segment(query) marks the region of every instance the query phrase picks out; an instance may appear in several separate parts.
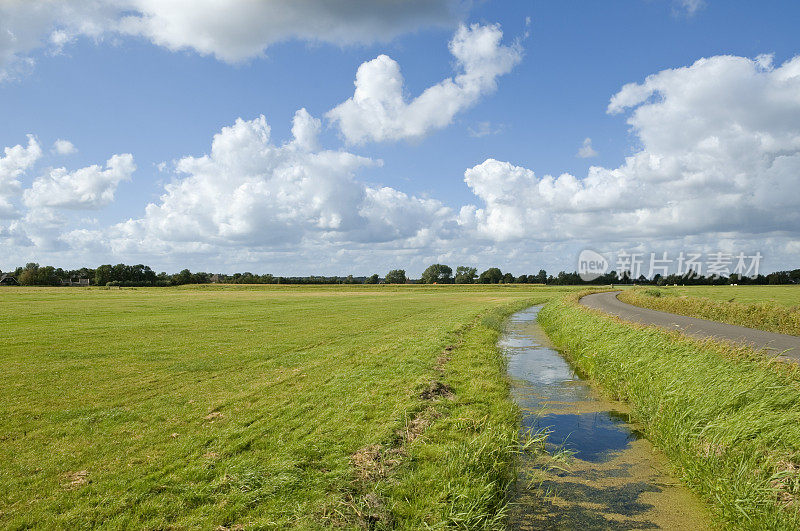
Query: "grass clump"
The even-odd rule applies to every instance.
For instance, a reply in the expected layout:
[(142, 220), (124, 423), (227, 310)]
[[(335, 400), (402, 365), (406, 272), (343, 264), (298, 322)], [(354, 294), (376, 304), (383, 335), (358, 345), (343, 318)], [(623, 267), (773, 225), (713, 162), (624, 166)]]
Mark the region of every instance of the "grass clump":
[(639, 306), (686, 316), (695, 317), (774, 332), (800, 336), (800, 305), (790, 306), (774, 302), (765, 302), (749, 303), (737, 302), (732, 298), (728, 300), (716, 300), (711, 298), (681, 295), (671, 289), (659, 289), (650, 288), (642, 290), (636, 289), (623, 291), (618, 297), (622, 301)]
[(633, 418), (642, 425), (648, 438), (666, 453), (684, 481), (707, 500), (725, 526), (746, 529), (796, 529), (800, 523), (800, 369), (769, 360), (749, 349), (693, 339), (651, 327), (632, 325), (579, 306), (577, 295), (568, 295), (564, 299), (548, 303), (540, 313), (540, 321), (554, 342), (565, 349), (565, 353), (580, 371), (614, 397), (630, 402)]

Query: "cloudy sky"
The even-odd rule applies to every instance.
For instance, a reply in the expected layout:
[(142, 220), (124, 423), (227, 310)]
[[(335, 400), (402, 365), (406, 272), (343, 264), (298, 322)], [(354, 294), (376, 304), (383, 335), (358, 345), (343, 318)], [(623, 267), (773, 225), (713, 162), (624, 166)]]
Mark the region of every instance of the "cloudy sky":
[(800, 6), (795, 1), (761, 3), (714, 0), (633, 0), (614, 2), (402, 0), (344, 0), (333, 5), (310, 0), (4, 0), (0, 12), (0, 270), (34, 261), (66, 267), (120, 262), (149, 264), (158, 270), (254, 271), (288, 275), (383, 273), (398, 266), (417, 276), (430, 262), (500, 268), (516, 274), (575, 269), (578, 254), (584, 247), (600, 251), (762, 253), (764, 270), (800, 268)]

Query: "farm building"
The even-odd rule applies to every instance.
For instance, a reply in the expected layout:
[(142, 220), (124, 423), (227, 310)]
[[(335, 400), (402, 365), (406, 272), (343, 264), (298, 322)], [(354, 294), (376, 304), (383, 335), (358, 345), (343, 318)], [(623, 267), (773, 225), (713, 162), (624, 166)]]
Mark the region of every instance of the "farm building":
[(4, 274), (0, 275), (0, 285), (19, 285), (19, 284), (15, 277), (12, 276), (8, 274)]
[(61, 280), (61, 286), (89, 286), (90, 282), (88, 278), (73, 277), (66, 280)]

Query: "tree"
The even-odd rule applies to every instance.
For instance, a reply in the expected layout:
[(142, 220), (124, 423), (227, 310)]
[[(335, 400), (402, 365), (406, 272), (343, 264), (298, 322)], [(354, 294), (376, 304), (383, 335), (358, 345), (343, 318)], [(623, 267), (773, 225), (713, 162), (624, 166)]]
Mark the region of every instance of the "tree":
[(190, 284), (193, 279), (192, 275), (189, 269), (184, 269), (176, 275), (174, 275), (173, 280), (176, 284)]
[(436, 283), (443, 284), (451, 283), (452, 281), (451, 274), (452, 276), (452, 270), (449, 266), (441, 264), (433, 264), (426, 269), (421, 276), (421, 280), (423, 283), (430, 284)]
[(378, 284), (379, 280), (379, 275), (377, 274), (373, 274), (365, 280), (364, 284)]
[(464, 266), (458, 266), (456, 270), (455, 283), (460, 284), (473, 284), (477, 276), (477, 269), (472, 267)]
[(546, 284), (547, 282), (548, 277), (546, 271), (542, 269), (539, 272), (536, 276), (535, 282), (537, 283)]
[(515, 277), (510, 273), (506, 273), (503, 277), (503, 282), (507, 284), (516, 282), (515, 281)]
[(385, 282), (388, 284), (392, 283), (397, 284), (403, 284), (407, 281), (406, 277), (405, 270), (400, 269), (396, 270), (392, 270), (387, 273), (385, 277)]
[(494, 267), (488, 269), (480, 274), (478, 281), (483, 284), (495, 283), (499, 283), (503, 276), (502, 271), (498, 268)]

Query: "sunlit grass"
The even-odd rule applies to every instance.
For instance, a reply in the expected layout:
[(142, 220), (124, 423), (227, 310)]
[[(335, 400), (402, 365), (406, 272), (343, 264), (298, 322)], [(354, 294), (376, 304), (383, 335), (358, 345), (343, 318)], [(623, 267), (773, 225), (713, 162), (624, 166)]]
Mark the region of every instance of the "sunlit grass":
[(620, 300), (631, 304), (662, 311), (723, 322), (736, 325), (793, 335), (800, 335), (800, 286), (698, 286), (685, 288), (678, 287), (629, 289), (619, 295)]
[[(275, 527), (362, 526), (413, 528), (424, 526), (498, 527), (502, 524), (506, 492), (517, 453), (518, 415), (510, 399), (502, 359), (495, 345), (503, 318), (515, 309), (551, 298), (558, 290), (520, 286), (364, 287), (207, 287), (121, 290), (26, 288), (0, 290), (0, 368), (0, 525), (5, 528), (41, 527), (210, 528), (221, 526)], [(436, 380), (449, 389), (448, 395), (425, 400), (420, 394)], [(377, 457), (367, 473), (360, 472), (354, 456)]]
[(667, 289), (682, 295), (707, 298), (720, 301), (732, 301), (746, 304), (769, 303), (792, 307), (800, 306), (800, 285), (740, 285), (736, 286), (728, 285), (721, 286), (684, 286), (668, 287)]
[(751, 529), (796, 529), (800, 524), (798, 505), (800, 498), (800, 368), (771, 361), (751, 350), (707, 341), (700, 341), (654, 328), (628, 324), (578, 305), (577, 296), (571, 295), (562, 300), (551, 302), (540, 311), (540, 320), (553, 341), (562, 347), (578, 369), (614, 397), (630, 402), (634, 419), (642, 425), (647, 437), (666, 453), (685, 482), (703, 496), (715, 510), (719, 520), (729, 527)]

